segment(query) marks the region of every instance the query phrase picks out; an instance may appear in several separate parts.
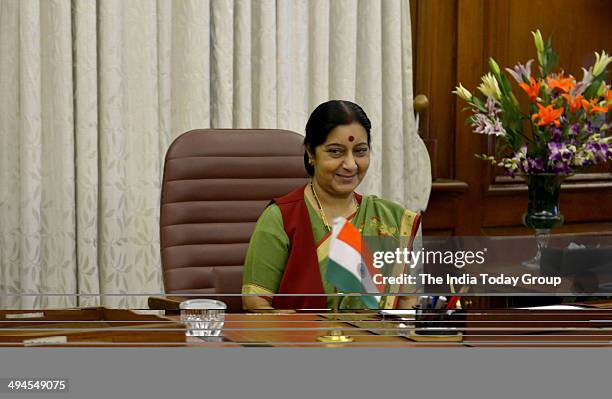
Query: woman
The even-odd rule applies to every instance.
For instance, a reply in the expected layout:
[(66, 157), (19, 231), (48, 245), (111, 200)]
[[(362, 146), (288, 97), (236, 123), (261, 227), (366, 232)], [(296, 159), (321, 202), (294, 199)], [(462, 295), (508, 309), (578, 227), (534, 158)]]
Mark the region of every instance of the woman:
[[(363, 236), (388, 236), (413, 238), (419, 227), (420, 215), (405, 209), (399, 205), (373, 196), (361, 196), (354, 191), (366, 174), (370, 163), (371, 123), (360, 105), (348, 101), (334, 100), (319, 105), (312, 113), (306, 125), (304, 164), (307, 171), (312, 178), (309, 184), (273, 201), (260, 216), (251, 239), (245, 261), (242, 294), (257, 294), (257, 296), (243, 296), (243, 306), (249, 310), (261, 310), (329, 307), (331, 299), (324, 296), (271, 296), (271, 294), (313, 294), (335, 293), (334, 288), (325, 279), (327, 251), (331, 229), (331, 221), (337, 217), (345, 217), (360, 230)], [(343, 297), (339, 308), (365, 308), (358, 297)], [(396, 296), (386, 296), (381, 301), (381, 308), (397, 307)], [(408, 307), (414, 302), (411, 297), (401, 297), (399, 307)], [(396, 286), (388, 292), (399, 292)], [(400, 292), (411, 292), (410, 287), (403, 287), (408, 289)]]

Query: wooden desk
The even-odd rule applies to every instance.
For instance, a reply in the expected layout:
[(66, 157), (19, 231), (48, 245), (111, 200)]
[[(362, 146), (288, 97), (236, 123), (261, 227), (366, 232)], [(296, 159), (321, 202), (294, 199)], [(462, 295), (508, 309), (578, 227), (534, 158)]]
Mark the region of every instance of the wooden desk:
[[(456, 322), (462, 333), (462, 342), (445, 342), (443, 339), (431, 342), (417, 342), (408, 337), (398, 336), (378, 335), (368, 330), (368, 321), (376, 328), (379, 319), (375, 314), (361, 313), (359, 318), (367, 322), (356, 327), (347, 323), (342, 323), (344, 333), (354, 337), (355, 342), (336, 346), (401, 347), (585, 347), (593, 346), (602, 347), (612, 346), (612, 300), (602, 300), (576, 305), (587, 305), (590, 309), (578, 310), (536, 310), (514, 309), (477, 310), (466, 312), (464, 321)], [(228, 341), (219, 345), (272, 346), (299, 346), (324, 347), (325, 345), (316, 341), (317, 337), (326, 333), (326, 329), (338, 324), (319, 315), (311, 314), (292, 314), (288, 315), (270, 314), (227, 315), (224, 334)], [(200, 338), (188, 338), (189, 345), (202, 346)]]
[[(372, 324), (371, 329), (383, 328), (377, 325), (381, 322), (371, 314), (363, 314), (362, 318), (364, 327), (356, 327), (345, 322), (338, 322), (316, 314), (227, 314), (224, 328), (224, 341), (216, 345), (233, 347), (238, 346), (254, 347), (261, 346), (288, 347), (364, 347), (399, 347), (432, 346), (432, 343), (425, 343), (417, 342), (398, 335), (380, 335), (369, 331), (368, 323)], [(318, 342), (317, 337), (328, 334), (330, 330), (341, 328), (344, 334), (352, 337), (354, 342), (343, 344), (329, 344)], [(187, 341), (189, 345), (200, 346), (211, 345), (198, 337), (188, 337)], [(462, 346), (455, 342), (442, 342), (434, 342), (434, 346)], [(178, 320), (179, 316), (171, 316), (173, 320)]]
[[(389, 332), (390, 326), (395, 327), (400, 321), (382, 324), (375, 313), (341, 314), (343, 322), (334, 321), (322, 315), (305, 313), (291, 314), (226, 314), (223, 340), (205, 340), (195, 337), (185, 337), (185, 328), (178, 321), (178, 315), (164, 317), (149, 315), (140, 315), (127, 310), (110, 310), (100, 308), (44, 311), (47, 318), (23, 319), (6, 316), (17, 312), (0, 311), (0, 346), (25, 346), (23, 342), (41, 337), (66, 336), (66, 341), (52, 346), (130, 346), (229, 347), (369, 347), (495, 347), (518, 346), (523, 347), (546, 346), (574, 347), (597, 346), (612, 346), (612, 310), (609, 303), (600, 302), (594, 305), (600, 307), (586, 310), (526, 310), (510, 309), (474, 311), (465, 314), (465, 320), (453, 320), (449, 322), (462, 332), (462, 342), (454, 342), (441, 338), (428, 342), (419, 341), (402, 335), (406, 330), (393, 331), (391, 335), (380, 335), (381, 330)], [(344, 334), (354, 337), (354, 342), (343, 344), (329, 344), (317, 342), (316, 337), (329, 333), (329, 329), (342, 327)], [(39, 346), (51, 346), (43, 343), (33, 344)]]
[(163, 346), (167, 343), (176, 343), (185, 345), (184, 327), (178, 323), (165, 317), (152, 314), (140, 314), (133, 311), (122, 309), (109, 309), (99, 307), (95, 308), (72, 309), (14, 310), (0, 310), (0, 347), (11, 346)]
[(547, 310), (497, 309), (497, 310), (478, 312), (474, 311), (466, 314), (466, 325), (464, 333), (464, 344), (468, 346), (577, 346), (612, 346), (612, 309), (564, 310)]

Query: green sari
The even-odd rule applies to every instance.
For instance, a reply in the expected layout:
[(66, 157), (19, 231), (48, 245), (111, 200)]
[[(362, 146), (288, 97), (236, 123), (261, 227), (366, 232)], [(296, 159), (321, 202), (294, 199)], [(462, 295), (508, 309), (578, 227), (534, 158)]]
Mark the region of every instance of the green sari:
[[(255, 294), (269, 298), (278, 290), (289, 254), (291, 244), (283, 226), (283, 221), (279, 207), (274, 203), (264, 210), (257, 223), (247, 251), (244, 268), (242, 294)], [(390, 237), (385, 242), (396, 242), (395, 247), (409, 247), (419, 227), (420, 215), (404, 208), (395, 203), (372, 196), (364, 196), (357, 211), (349, 221), (358, 228), (364, 237)], [(327, 257), (330, 235), (316, 209), (305, 199), (317, 251), (320, 272), (325, 293), (335, 293), (335, 287), (326, 281)], [(342, 297), (340, 309), (364, 309), (365, 307), (357, 296)], [(385, 293), (407, 293), (416, 292), (416, 286), (394, 285), (386, 288)], [(410, 272), (402, 265), (394, 265), (380, 271), (385, 276), (397, 275)], [(393, 308), (398, 296), (382, 296), (379, 308)], [(328, 307), (332, 307), (333, 296), (327, 298)]]

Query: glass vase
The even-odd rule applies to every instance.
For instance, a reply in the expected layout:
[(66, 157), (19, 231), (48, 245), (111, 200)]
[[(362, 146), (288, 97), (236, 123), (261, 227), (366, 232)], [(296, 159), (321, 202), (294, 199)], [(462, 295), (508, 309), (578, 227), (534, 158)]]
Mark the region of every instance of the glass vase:
[(534, 229), (537, 246), (537, 252), (534, 258), (524, 262), (523, 265), (530, 268), (539, 268), (540, 264), (542, 249), (546, 247), (550, 234), (551, 229), (561, 226), (564, 221), (564, 216), (560, 213), (559, 198), (561, 184), (566, 176), (554, 174), (531, 174), (524, 176), (528, 186), (528, 206), (527, 211), (523, 215), (523, 221), (524, 225)]

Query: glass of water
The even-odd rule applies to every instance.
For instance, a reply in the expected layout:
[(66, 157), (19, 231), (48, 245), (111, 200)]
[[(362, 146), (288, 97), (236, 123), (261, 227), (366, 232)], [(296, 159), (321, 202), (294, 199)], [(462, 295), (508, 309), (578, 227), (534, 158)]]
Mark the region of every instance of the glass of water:
[(194, 299), (185, 301), (180, 303), (181, 317), (181, 321), (186, 325), (186, 336), (200, 336), (217, 337), (221, 335), (224, 322), (227, 305), (221, 301), (209, 299)]

